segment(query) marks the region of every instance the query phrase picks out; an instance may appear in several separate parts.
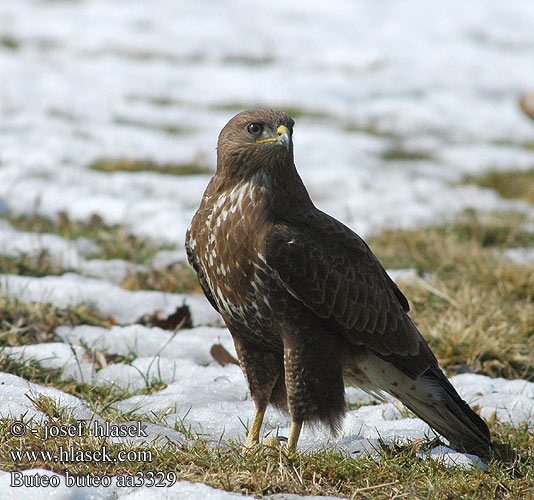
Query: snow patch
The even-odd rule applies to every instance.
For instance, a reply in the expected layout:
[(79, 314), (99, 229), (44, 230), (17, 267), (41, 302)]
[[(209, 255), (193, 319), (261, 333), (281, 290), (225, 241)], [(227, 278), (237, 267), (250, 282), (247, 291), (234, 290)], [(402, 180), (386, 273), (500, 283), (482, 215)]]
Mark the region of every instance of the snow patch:
[(125, 290), (110, 282), (81, 276), (73, 273), (68, 273), (60, 276), (50, 276), (39, 278), (14, 275), (0, 275), (0, 288), (6, 293), (26, 303), (33, 302), (49, 302), (61, 307), (65, 307), (83, 304), (88, 304), (105, 314), (111, 316), (119, 323), (132, 323), (147, 314), (160, 313), (164, 316), (168, 316), (185, 303), (190, 310), (194, 325), (221, 325), (222, 321), (219, 315), (203, 296), (193, 296), (182, 294), (174, 294), (155, 291), (142, 291), (134, 292)]

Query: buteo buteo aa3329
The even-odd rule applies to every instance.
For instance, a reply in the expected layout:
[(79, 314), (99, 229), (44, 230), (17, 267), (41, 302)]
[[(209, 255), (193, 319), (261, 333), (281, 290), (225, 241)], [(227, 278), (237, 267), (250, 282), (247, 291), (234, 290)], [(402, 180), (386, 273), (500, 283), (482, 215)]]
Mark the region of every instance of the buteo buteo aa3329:
[(288, 443), (289, 450), (295, 450), (303, 422), (321, 421), (336, 430), (345, 411), (344, 382), (377, 393), (384, 391), (394, 396), (462, 451), (480, 453), (490, 450), (490, 435), (486, 424), (460, 397), (440, 369), (434, 355), (408, 315), (409, 303), (363, 240), (346, 226), (315, 207), (294, 166), (292, 135), (294, 122), (285, 112), (255, 109), (238, 113), (221, 131), (218, 142), (217, 169), (206, 190), (186, 236), (187, 254), (208, 300), (221, 314), (232, 335), (240, 363), (256, 406), (256, 413), (244, 446), (251, 447), (258, 443), (264, 414), (268, 403), (289, 412), (292, 421)]

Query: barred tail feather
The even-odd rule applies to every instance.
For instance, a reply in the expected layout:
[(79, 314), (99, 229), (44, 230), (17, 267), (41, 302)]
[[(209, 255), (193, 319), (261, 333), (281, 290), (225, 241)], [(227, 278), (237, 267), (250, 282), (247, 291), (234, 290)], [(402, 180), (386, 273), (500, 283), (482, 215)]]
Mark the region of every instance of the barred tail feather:
[[(360, 374), (359, 376), (352, 376), (349, 368), (347, 382), (352, 383), (370, 392), (387, 392), (398, 399), (408, 408), (450, 442), (451, 446), (459, 451), (481, 455), (489, 454), (491, 447), (491, 439), (487, 425), (470, 407), (459, 395), (446, 377), (437, 366), (432, 366), (414, 379), (391, 363), (369, 352), (366, 357), (360, 358), (352, 371), (353, 375)], [(365, 373), (365, 380), (361, 377)]]
[(438, 432), (450, 441), (451, 446), (460, 451), (480, 455), (487, 454), (491, 448), (490, 432), (486, 424), (458, 394), (452, 385), (439, 369), (432, 368), (419, 377), (421, 384), (429, 388), (435, 396), (430, 401), (420, 392), (400, 394), (399, 398), (407, 407)]

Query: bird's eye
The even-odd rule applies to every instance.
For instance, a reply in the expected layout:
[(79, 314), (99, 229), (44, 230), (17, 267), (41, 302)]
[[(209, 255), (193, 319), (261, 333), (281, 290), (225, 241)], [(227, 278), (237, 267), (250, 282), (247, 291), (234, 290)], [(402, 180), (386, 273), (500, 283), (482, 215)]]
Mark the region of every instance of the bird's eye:
[(259, 123), (252, 123), (247, 126), (247, 130), (250, 134), (255, 135), (257, 135), (261, 133), (263, 129), (262, 125)]

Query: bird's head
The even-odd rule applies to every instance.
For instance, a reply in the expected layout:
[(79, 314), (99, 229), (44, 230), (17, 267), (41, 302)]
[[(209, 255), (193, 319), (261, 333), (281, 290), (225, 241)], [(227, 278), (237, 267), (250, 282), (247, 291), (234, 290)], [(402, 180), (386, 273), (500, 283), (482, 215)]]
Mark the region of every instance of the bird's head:
[(293, 144), (292, 139), (294, 120), (284, 112), (270, 109), (250, 109), (242, 112), (233, 117), (222, 130), (219, 136), (217, 151), (217, 172), (225, 174), (234, 173), (241, 175), (250, 175), (263, 168), (287, 165), (293, 165)]

